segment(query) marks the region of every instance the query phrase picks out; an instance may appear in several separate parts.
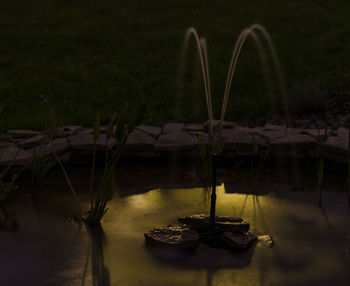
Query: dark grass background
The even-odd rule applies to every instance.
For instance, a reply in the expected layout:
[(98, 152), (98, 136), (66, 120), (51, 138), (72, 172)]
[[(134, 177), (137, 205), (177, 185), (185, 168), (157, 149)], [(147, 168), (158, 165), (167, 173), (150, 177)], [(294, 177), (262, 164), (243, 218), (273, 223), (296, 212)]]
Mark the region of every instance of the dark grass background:
[[(178, 73), (184, 34), (188, 26), (194, 26), (201, 36), (206, 37), (208, 46), (214, 109), (217, 117), (220, 110), (228, 66), (234, 44), (240, 31), (254, 22), (263, 24), (270, 33), (278, 52), (290, 98), (289, 103), (296, 113), (306, 94), (311, 94), (305, 104), (311, 105), (311, 110), (325, 104), (326, 96), (330, 91), (346, 91), (350, 85), (350, 1), (296, 0), (267, 0), (263, 1), (209, 0), (150, 0), (146, 1), (126, 0), (83, 0), (68, 1), (62, 0), (0, 0), (0, 130), (4, 132), (10, 128), (27, 128), (40, 129), (44, 127), (45, 107), (40, 104), (40, 94), (49, 96), (50, 103), (57, 113), (58, 124), (92, 124), (97, 109), (101, 109), (103, 120), (107, 121), (113, 110), (121, 109), (125, 101), (135, 104), (144, 101), (148, 104), (147, 123), (160, 124), (167, 121), (203, 121), (207, 118), (203, 90), (193, 45), (189, 57), (189, 65), (184, 76), (184, 94), (179, 93)], [(259, 59), (252, 41), (248, 41), (241, 55), (233, 85), (226, 118), (230, 120), (248, 120), (268, 112), (268, 102)]]

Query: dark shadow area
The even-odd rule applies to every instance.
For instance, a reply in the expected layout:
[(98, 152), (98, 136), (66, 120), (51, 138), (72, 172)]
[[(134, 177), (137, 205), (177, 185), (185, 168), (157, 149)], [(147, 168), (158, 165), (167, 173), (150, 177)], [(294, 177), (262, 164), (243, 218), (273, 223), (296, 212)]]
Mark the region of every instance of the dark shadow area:
[(12, 211), (8, 210), (6, 206), (2, 203), (0, 205), (0, 230), (1, 230), (9, 232), (15, 232), (19, 230), (19, 225), (17, 221), (15, 213)]
[(107, 239), (102, 226), (90, 226), (86, 224), (86, 229), (89, 236), (90, 242), (89, 247), (87, 251), (86, 258), (82, 280), (81, 286), (89, 285), (85, 283), (85, 279), (88, 271), (87, 270), (89, 262), (91, 254), (91, 268), (92, 280), (93, 286), (111, 286), (109, 270), (107, 266), (105, 265), (104, 250), (107, 245)]

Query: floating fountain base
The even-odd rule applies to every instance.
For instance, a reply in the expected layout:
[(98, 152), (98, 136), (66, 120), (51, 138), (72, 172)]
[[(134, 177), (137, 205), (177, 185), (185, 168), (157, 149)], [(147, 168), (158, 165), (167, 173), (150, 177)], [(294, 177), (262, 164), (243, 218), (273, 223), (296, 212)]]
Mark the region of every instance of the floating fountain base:
[(258, 238), (255, 235), (249, 232), (250, 225), (241, 218), (227, 217), (215, 217), (215, 221), (211, 223), (209, 216), (202, 214), (198, 214), (190, 216), (182, 217), (177, 220), (183, 225), (169, 225), (168, 227), (160, 228), (156, 228), (149, 232), (144, 234), (147, 243), (158, 246), (185, 249), (194, 249), (200, 242), (215, 248), (224, 248), (234, 250), (244, 249), (249, 248), (252, 243)]

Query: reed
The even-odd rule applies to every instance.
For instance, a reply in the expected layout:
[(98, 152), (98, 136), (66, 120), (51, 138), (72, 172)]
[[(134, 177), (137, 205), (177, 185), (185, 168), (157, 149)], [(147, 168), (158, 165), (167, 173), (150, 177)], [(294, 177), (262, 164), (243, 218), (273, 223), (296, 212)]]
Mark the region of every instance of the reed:
[(317, 203), (320, 207), (322, 204), (322, 188), (323, 184), (324, 176), (325, 158), (328, 135), (327, 124), (326, 126), (323, 135), (320, 135), (320, 129), (318, 129), (318, 133), (317, 152)]

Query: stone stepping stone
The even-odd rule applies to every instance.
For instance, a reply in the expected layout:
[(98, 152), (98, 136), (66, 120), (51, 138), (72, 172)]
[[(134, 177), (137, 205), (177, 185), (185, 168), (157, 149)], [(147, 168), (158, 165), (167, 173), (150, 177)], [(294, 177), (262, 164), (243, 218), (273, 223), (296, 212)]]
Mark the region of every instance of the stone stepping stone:
[(7, 134), (15, 139), (27, 139), (41, 134), (42, 133), (38, 131), (28, 130), (12, 130), (8, 132), (9, 133)]
[(133, 151), (139, 150), (140, 151), (148, 151), (153, 149), (153, 146), (155, 142), (155, 138), (148, 134), (142, 131), (135, 129), (128, 137), (127, 142), (126, 140), (125, 150), (128, 151), (132, 150)]
[(236, 233), (228, 231), (227, 231), (222, 234), (221, 239), (223, 241), (231, 248), (238, 249), (244, 249), (248, 248), (251, 244), (251, 243), (257, 239), (257, 236), (253, 234), (248, 232), (246, 233)]
[(158, 246), (164, 246), (179, 249), (195, 248), (199, 241), (199, 235), (195, 230), (191, 229), (187, 226), (181, 225), (171, 225), (164, 228), (156, 228), (151, 231), (144, 234), (146, 242), (147, 243)]
[(222, 231), (243, 232), (248, 232), (250, 227), (249, 223), (243, 221), (243, 219), (241, 218), (228, 217), (218, 216), (215, 217), (215, 221), (213, 224), (210, 220), (209, 216), (204, 214), (195, 214), (195, 215), (183, 217), (179, 218), (178, 221), (184, 224), (189, 225), (196, 229), (201, 230), (208, 230), (217, 227)]
[(173, 132), (166, 134), (161, 135), (157, 140), (154, 145), (154, 149), (161, 151), (179, 151), (192, 149), (195, 145), (196, 143), (195, 137), (191, 135), (186, 132), (182, 131), (178, 131), (180, 132)]
[(30, 149), (36, 147), (40, 145), (47, 144), (49, 143), (49, 139), (46, 135), (42, 134), (38, 135), (37, 135), (28, 139), (20, 140), (22, 141), (17, 142), (17, 145), (23, 149)]
[(141, 125), (137, 127), (136, 126), (135, 130), (139, 130), (153, 137), (154, 138), (158, 138), (159, 136), (162, 132), (162, 128), (153, 126), (145, 125)]

